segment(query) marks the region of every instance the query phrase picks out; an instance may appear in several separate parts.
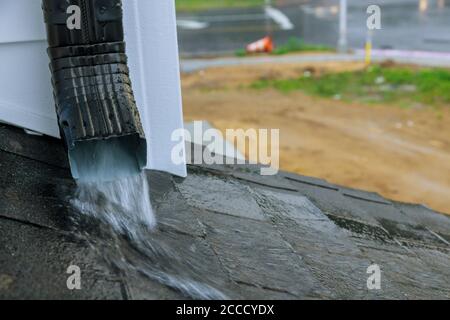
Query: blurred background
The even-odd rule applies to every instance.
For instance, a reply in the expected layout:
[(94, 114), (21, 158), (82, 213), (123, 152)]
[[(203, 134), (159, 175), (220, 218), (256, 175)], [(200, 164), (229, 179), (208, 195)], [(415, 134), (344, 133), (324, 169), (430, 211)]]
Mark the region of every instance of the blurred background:
[[(322, 178), (344, 186), (377, 192), (388, 198), (406, 202), (421, 203), (440, 211), (450, 214), (450, 0), (176, 0), (182, 75), (183, 97), (186, 122), (201, 120), (224, 133), (227, 128), (276, 128), (281, 130), (280, 145), (281, 170)], [(381, 10), (381, 30), (368, 31), (367, 24), (369, 5), (377, 5)], [(248, 157), (248, 150), (241, 150)]]
[[(178, 9), (180, 48), (182, 55), (216, 54), (233, 53), (238, 47), (244, 47), (251, 41), (268, 32), (272, 32), (277, 43), (285, 43), (290, 37), (298, 37), (309, 43), (335, 47), (339, 37), (339, 0), (228, 0), (176, 0)], [(382, 8), (382, 29), (374, 35), (374, 48), (393, 49), (450, 51), (450, 36), (449, 32), (450, 22), (450, 0), (348, 0), (347, 31), (348, 43), (351, 48), (363, 48), (366, 38), (366, 9), (374, 3)], [(264, 7), (267, 3), (277, 9), (291, 22), (291, 27), (287, 28), (268, 15)]]

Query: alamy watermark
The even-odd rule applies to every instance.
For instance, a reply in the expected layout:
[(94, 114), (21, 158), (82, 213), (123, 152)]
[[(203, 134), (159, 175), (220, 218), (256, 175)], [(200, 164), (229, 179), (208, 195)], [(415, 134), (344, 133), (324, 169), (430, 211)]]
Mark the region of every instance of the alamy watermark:
[(75, 265), (70, 265), (72, 266), (69, 266), (66, 273), (70, 275), (67, 279), (66, 285), (69, 290), (81, 290), (81, 268)]
[[(264, 176), (276, 175), (279, 171), (280, 165), (280, 129), (226, 129), (224, 138), (219, 130), (210, 128), (205, 130), (202, 121), (195, 121), (193, 128), (193, 133), (185, 129), (179, 129), (174, 131), (171, 138), (176, 144), (172, 151), (172, 162), (176, 165), (181, 165), (187, 160), (188, 164), (205, 164), (210, 165), (214, 164), (221, 165), (257, 164), (261, 165), (260, 174)], [(196, 146), (192, 150), (188, 148), (184, 155), (185, 145), (185, 140), (190, 141), (194, 141)], [(239, 157), (239, 151), (244, 153), (247, 157)]]
[(71, 5), (67, 8), (66, 12), (68, 16), (66, 23), (68, 29), (71, 30), (80, 30), (81, 28), (81, 10), (79, 6), (75, 5)]
[(370, 275), (367, 280), (367, 286), (368, 290), (381, 290), (381, 275), (382, 277), (380, 265), (374, 264), (370, 266), (369, 266), (367, 270), (367, 274), (371, 274)]
[(381, 10), (380, 6), (376, 5), (370, 5), (367, 9), (367, 14), (369, 15), (367, 19), (367, 26), (368, 30), (372, 31), (375, 30), (381, 30), (382, 26), (382, 22)]
[[(367, 268), (367, 272), (366, 272), (369, 276), (366, 281), (367, 289), (371, 291), (376, 290), (381, 290), (382, 272), (380, 266), (377, 264), (373, 264)], [(82, 290), (81, 281), (81, 268), (75, 265), (68, 266), (67, 272), (70, 276), (67, 279), (66, 284), (68, 289), (72, 291), (75, 290)]]

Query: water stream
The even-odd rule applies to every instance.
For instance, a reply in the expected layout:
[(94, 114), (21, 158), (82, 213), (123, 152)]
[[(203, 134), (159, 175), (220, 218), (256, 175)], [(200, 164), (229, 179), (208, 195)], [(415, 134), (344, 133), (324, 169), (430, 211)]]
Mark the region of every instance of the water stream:
[[(92, 248), (110, 265), (119, 270), (124, 277), (132, 277), (140, 279), (139, 283), (145, 286), (147, 279), (149, 291), (154, 287), (154, 281), (181, 293), (186, 297), (196, 299), (227, 299), (223, 293), (207, 283), (214, 283), (214, 275), (208, 275), (203, 265), (194, 252), (184, 253), (181, 259), (176, 234), (165, 233), (163, 238), (158, 230), (156, 218), (152, 206), (150, 196), (150, 188), (147, 175), (143, 172), (137, 175), (133, 175), (110, 182), (82, 182), (78, 181), (76, 191), (70, 201), (71, 205), (78, 213), (75, 223), (76, 231), (89, 241)], [(172, 241), (167, 243), (167, 237)]]
[(114, 231), (123, 234), (127, 234), (132, 238), (136, 240), (138, 239), (137, 231), (139, 226), (144, 226), (150, 231), (156, 227), (156, 219), (151, 205), (149, 185), (146, 176), (143, 174), (134, 175), (113, 181), (107, 182), (79, 182), (75, 196), (72, 201), (72, 205), (82, 213), (90, 216), (110, 225)]

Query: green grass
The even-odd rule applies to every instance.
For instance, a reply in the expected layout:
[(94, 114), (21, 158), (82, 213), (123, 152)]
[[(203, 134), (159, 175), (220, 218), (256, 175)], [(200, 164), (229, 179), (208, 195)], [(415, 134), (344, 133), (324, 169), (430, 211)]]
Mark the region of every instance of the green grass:
[(315, 77), (307, 73), (296, 79), (284, 79), (262, 80), (253, 83), (250, 87), (257, 89), (274, 88), (283, 92), (289, 92), (300, 90), (310, 94), (322, 97), (340, 99), (347, 101), (357, 101), (369, 103), (390, 103), (405, 107), (409, 107), (418, 103), (430, 106), (450, 105), (450, 70), (442, 69), (422, 69), (416, 70), (405, 67), (384, 67), (376, 65), (361, 71), (355, 72), (329, 73), (319, 77)]
[(235, 51), (235, 56), (240, 57), (244, 57), (248, 55), (245, 49), (239, 49)]
[[(331, 52), (334, 50), (331, 48), (326, 46), (320, 45), (309, 44), (304, 42), (300, 39), (292, 37), (285, 43), (281, 45), (277, 46), (271, 54), (276, 55), (282, 55), (291, 53), (306, 52)], [(235, 56), (241, 57), (249, 56), (244, 49), (240, 49), (235, 52)]]
[(310, 51), (321, 52), (328, 52), (334, 50), (326, 46), (309, 44), (305, 43), (300, 39), (296, 38), (291, 38), (284, 44), (276, 47), (274, 51), (273, 50), (273, 54), (278, 55), (282, 55), (290, 53)]
[(177, 10), (182, 11), (197, 11), (211, 9), (227, 8), (242, 7), (246, 7), (261, 6), (266, 2), (263, 0), (176, 0), (176, 6)]

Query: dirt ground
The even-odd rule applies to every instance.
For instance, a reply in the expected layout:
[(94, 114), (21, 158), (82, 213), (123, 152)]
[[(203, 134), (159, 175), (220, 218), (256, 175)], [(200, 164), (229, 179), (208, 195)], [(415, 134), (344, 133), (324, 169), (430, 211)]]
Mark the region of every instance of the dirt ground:
[(340, 101), (309, 96), (301, 92), (282, 93), (273, 89), (259, 90), (248, 88), (249, 84), (258, 79), (287, 78), (298, 77), (306, 71), (317, 73), (362, 69), (363, 65), (359, 63), (339, 63), (265, 65), (219, 68), (182, 75), (185, 121), (207, 120), (223, 132), (228, 128), (280, 128), (280, 161), (282, 170), (323, 178), (335, 184), (377, 192), (388, 198), (405, 202), (425, 204), (436, 210), (450, 214), (450, 107), (437, 110), (419, 105), (406, 109), (395, 106), (351, 104)]

